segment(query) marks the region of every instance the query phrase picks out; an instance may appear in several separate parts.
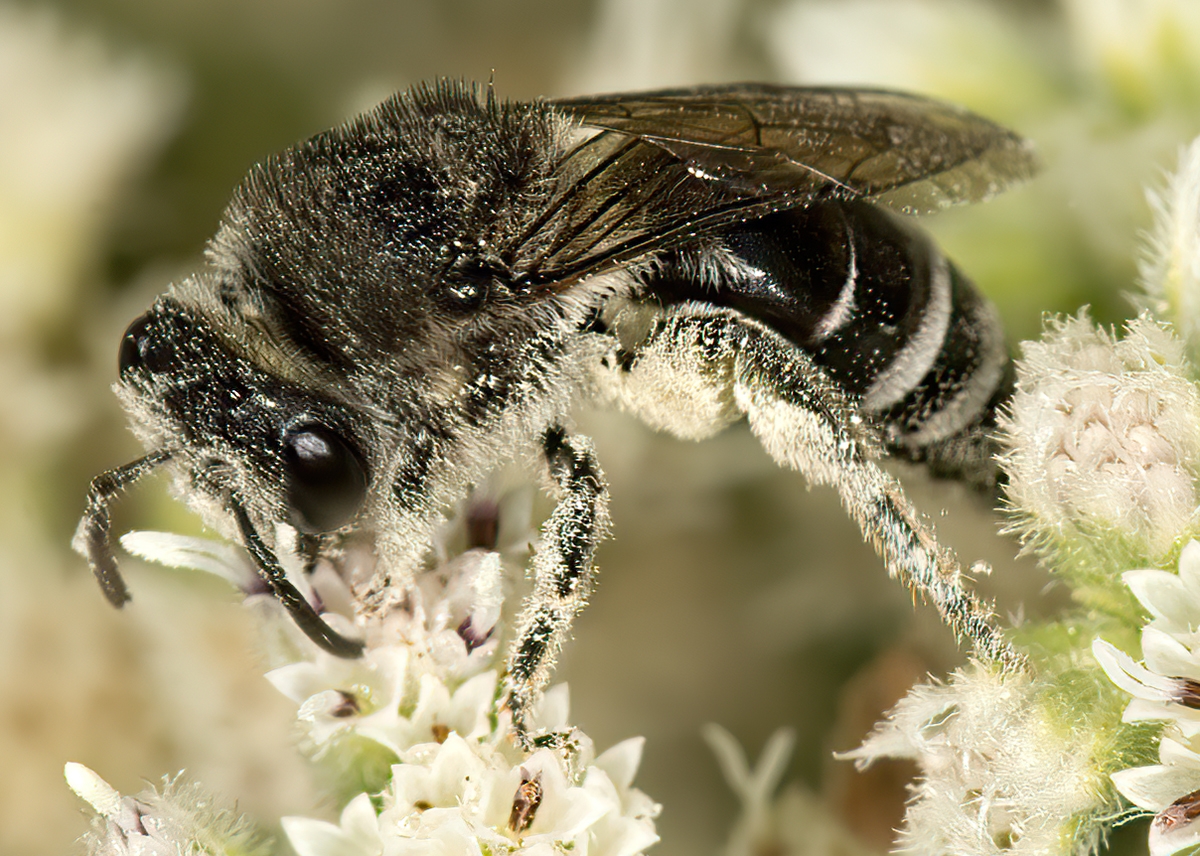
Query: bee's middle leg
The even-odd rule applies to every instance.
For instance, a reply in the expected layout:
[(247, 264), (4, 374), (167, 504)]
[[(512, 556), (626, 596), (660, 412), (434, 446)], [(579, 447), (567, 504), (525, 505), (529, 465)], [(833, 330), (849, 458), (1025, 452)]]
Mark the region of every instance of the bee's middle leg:
[(535, 587), (523, 606), (509, 657), (507, 699), (516, 736), (527, 749), (534, 746), (530, 717), (576, 614), (584, 607), (593, 582), (595, 547), (608, 531), (607, 487), (589, 439), (581, 436), (570, 436), (559, 426), (546, 431), (542, 440), (543, 451), (552, 476), (560, 492), (559, 502), (542, 529), (540, 544), (531, 564)]

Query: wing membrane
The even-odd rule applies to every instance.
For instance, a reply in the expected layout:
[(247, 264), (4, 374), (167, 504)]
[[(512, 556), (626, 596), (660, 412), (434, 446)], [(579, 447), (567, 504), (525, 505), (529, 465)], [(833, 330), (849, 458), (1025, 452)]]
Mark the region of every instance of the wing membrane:
[(856, 194), (873, 199), (906, 187), (905, 196), (918, 200), (924, 196), (918, 185), (932, 184), (924, 210), (955, 203), (979, 201), (1012, 182), (1030, 177), (1037, 163), (1030, 145), (1015, 133), (952, 104), (898, 92), (839, 88), (798, 88), (757, 85), (729, 86), (564, 100), (557, 105), (586, 125), (632, 134), (659, 145), (717, 174), (728, 172), (784, 192), (793, 180), (820, 175)]
[(552, 200), (524, 238), (526, 251), (517, 266), (530, 282), (570, 280), (674, 244), (691, 235), (784, 208), (803, 206), (818, 197), (865, 198), (910, 214), (983, 199), (1033, 174), (1037, 162), (1030, 145), (1016, 134), (960, 108), (933, 100), (889, 91), (736, 85), (562, 100), (553, 104), (583, 125), (601, 132), (574, 149), (558, 168)]

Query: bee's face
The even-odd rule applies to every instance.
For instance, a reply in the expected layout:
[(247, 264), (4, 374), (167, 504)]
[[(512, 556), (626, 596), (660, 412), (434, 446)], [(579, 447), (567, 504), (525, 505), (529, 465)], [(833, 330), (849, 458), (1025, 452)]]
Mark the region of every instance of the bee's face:
[(170, 453), (189, 490), (222, 509), (237, 505), (250, 509), (261, 519), (289, 523), (303, 533), (320, 534), (343, 528), (355, 520), (367, 497), (371, 473), (364, 450), (367, 441), (344, 403), (330, 401), (297, 384), (275, 378), (226, 345), (204, 318), (197, 316), (168, 296), (160, 299), (128, 328), (119, 348), (120, 394), (147, 444)]

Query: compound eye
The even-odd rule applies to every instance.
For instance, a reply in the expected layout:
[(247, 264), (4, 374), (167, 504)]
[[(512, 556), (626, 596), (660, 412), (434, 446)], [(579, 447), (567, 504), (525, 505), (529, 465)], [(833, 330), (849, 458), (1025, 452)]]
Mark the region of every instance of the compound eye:
[(150, 313), (145, 313), (136, 319), (127, 327), (119, 348), (118, 361), (119, 375), (123, 378), (131, 371), (143, 367), (146, 363), (147, 351), (149, 347), (149, 331), (153, 321)]
[(284, 436), (284, 454), (288, 500), (293, 513), (293, 522), (301, 532), (313, 534), (333, 531), (347, 524), (357, 513), (365, 498), (367, 481), (362, 462), (356, 450), (334, 431), (320, 424), (310, 423), (290, 428)]

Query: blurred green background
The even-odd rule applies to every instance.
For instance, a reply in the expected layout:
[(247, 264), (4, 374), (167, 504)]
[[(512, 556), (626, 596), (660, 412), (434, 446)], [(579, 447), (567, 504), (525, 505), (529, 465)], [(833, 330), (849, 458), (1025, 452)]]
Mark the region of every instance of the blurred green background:
[[(136, 601), (121, 614), (109, 608), (69, 543), (89, 477), (140, 453), (110, 392), (120, 331), (168, 282), (195, 268), (232, 187), (257, 159), (365, 109), (398, 88), (440, 76), (494, 81), (501, 97), (522, 98), (743, 79), (889, 86), (953, 99), (1022, 131), (1038, 143), (1047, 167), (1036, 181), (988, 204), (929, 217), (925, 224), (1000, 308), (1014, 341), (1038, 335), (1042, 314), (1091, 305), (1098, 320), (1115, 324), (1132, 311), (1122, 295), (1135, 290), (1141, 233), (1151, 222), (1142, 188), (1159, 186), (1181, 147), (1200, 131), (1200, 5), (1188, 0), (588, 0), (250, 0), (65, 0), (0, 6), (0, 544), (0, 854), (66, 853), (87, 822), (60, 775), (65, 760), (83, 761), (125, 792), (182, 769), (268, 823), (285, 813), (329, 813), (288, 742), (292, 708), (261, 679), (248, 619), (217, 584), (125, 563)], [(612, 481), (615, 538), (602, 549), (600, 587), (558, 674), (573, 685), (574, 720), (603, 746), (637, 733), (649, 738), (639, 786), (663, 803), (661, 854), (718, 852), (738, 810), (698, 732), (703, 722), (723, 723), (756, 755), (773, 729), (789, 725), (800, 733), (792, 776), (821, 815), (837, 816), (879, 850), (901, 816), (903, 769), (862, 776), (829, 758), (831, 749), (848, 749), (912, 680), (951, 668), (959, 656), (934, 616), (888, 580), (828, 490), (807, 492), (798, 476), (777, 471), (743, 428), (696, 446), (653, 435), (619, 414), (580, 413)], [(1052, 585), (996, 531), (999, 516), (960, 488), (903, 472), (914, 497), (965, 561), (989, 559), (997, 571), (979, 584), (1007, 615), (1040, 614), (1063, 606)], [(195, 528), (158, 484), (150, 484), (118, 506), (114, 528)]]

